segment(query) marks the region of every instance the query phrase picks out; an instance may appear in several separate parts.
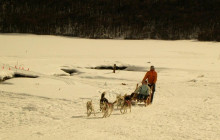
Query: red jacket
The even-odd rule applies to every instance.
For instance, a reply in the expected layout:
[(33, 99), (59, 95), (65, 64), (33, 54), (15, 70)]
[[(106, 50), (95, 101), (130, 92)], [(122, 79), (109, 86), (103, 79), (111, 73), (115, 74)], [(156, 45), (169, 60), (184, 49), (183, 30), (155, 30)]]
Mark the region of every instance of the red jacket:
[(155, 84), (157, 80), (157, 72), (153, 70), (154, 71), (148, 71), (145, 75), (145, 76), (142, 81), (143, 82), (147, 79), (148, 79), (148, 83), (151, 84)]

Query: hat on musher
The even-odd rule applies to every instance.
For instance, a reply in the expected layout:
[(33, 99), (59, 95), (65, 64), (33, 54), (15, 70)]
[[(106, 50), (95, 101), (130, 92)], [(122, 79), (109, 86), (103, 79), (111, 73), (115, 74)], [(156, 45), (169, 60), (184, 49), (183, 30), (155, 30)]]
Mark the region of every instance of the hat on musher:
[(149, 68), (152, 70), (155, 70), (155, 67), (153, 65)]

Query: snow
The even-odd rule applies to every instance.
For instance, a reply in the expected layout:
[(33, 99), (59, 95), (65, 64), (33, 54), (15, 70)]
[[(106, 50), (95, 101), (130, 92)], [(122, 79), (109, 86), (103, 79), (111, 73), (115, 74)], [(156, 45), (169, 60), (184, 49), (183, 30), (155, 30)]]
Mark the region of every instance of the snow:
[[(216, 140), (220, 137), (220, 69), (220, 43), (214, 42), (201, 42), (193, 40), (170, 41), (152, 40), (140, 40), (136, 41), (122, 40), (102, 40), (80, 39), (65, 37), (12, 34), (0, 34), (0, 79), (9, 75), (12, 79), (7, 80), (0, 83), (0, 140), (11, 139), (21, 140), (26, 139), (30, 140), (41, 139), (86, 139), (149, 139), (157, 140), (161, 139), (168, 140), (174, 139), (183, 140), (209, 139)], [(110, 117), (103, 119), (102, 114), (99, 110), (99, 101), (101, 93), (106, 91), (106, 96), (111, 102), (115, 101), (117, 94), (130, 94), (135, 90), (136, 84), (140, 82), (151, 65), (154, 65), (158, 74), (158, 80), (153, 104), (149, 106), (145, 107), (141, 104), (132, 107), (131, 113), (121, 114), (119, 110), (115, 109)], [(103, 70), (91, 69), (92, 67), (103, 66), (113, 66), (113, 65), (129, 67), (124, 70), (117, 70), (115, 74), (110, 70)], [(86, 114), (86, 102), (92, 99), (97, 115), (92, 115), (88, 118)], [(15, 72), (30, 75), (35, 75), (40, 76), (37, 78), (12, 78)], [(60, 69), (75, 69), (77, 73), (70, 75)], [(126, 86), (121, 84), (126, 82)]]

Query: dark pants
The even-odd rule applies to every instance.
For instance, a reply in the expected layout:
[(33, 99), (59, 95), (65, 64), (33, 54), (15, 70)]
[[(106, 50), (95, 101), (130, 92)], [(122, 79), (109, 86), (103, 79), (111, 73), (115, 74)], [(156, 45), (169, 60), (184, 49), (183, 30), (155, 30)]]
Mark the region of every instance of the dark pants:
[(148, 96), (147, 95), (139, 94), (138, 95), (138, 99), (141, 100), (146, 100)]
[(151, 88), (152, 86), (152, 91), (151, 102), (152, 104), (154, 95), (156, 84), (149, 84), (147, 85)]

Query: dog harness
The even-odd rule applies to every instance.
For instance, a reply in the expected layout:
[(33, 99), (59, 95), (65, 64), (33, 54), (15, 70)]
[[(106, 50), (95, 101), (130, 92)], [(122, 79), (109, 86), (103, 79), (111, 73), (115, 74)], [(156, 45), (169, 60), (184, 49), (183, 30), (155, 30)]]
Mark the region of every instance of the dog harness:
[(129, 105), (131, 105), (131, 101), (127, 100), (126, 99), (126, 103)]

